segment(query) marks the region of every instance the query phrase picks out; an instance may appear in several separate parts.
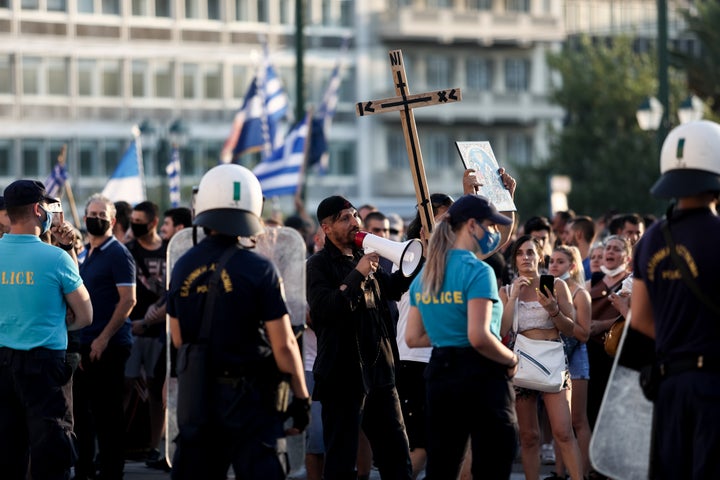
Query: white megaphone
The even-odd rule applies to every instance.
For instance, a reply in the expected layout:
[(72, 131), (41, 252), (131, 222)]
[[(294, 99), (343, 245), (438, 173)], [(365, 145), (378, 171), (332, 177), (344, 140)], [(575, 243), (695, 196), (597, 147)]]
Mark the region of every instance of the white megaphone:
[(355, 243), (358, 247), (363, 248), (365, 253), (377, 252), (383, 257), (388, 259), (398, 266), (404, 276), (409, 277), (416, 273), (421, 263), (424, 248), (422, 242), (418, 239), (412, 239), (405, 242), (396, 242), (360, 230), (355, 237)]

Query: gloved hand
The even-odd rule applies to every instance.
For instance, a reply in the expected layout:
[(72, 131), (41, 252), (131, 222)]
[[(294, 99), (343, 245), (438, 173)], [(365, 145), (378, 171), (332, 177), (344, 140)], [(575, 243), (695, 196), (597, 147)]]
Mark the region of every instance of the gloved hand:
[(292, 429), (297, 431), (297, 433), (301, 433), (307, 426), (310, 420), (310, 406), (311, 402), (310, 398), (302, 398), (294, 397), (287, 409), (287, 416), (293, 420)]

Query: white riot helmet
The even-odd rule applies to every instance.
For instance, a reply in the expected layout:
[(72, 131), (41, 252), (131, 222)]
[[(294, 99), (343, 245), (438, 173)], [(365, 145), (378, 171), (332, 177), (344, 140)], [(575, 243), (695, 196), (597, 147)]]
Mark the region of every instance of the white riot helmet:
[(235, 164), (224, 164), (211, 168), (201, 179), (195, 199), (195, 218), (192, 225), (206, 227), (227, 235), (234, 236), (251, 237), (261, 232), (263, 228), (260, 219), (263, 203), (263, 197), (260, 183), (252, 172), (245, 167)]
[(714, 122), (703, 120), (685, 123), (675, 128), (668, 134), (663, 144), (660, 157), (661, 176), (650, 190), (653, 195), (660, 198), (676, 198), (695, 195), (705, 192), (720, 192), (720, 125)]

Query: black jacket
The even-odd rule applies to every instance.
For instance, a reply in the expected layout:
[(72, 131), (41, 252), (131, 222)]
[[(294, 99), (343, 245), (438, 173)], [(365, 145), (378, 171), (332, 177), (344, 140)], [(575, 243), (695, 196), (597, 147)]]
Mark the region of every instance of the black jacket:
[[(318, 400), (333, 394), (367, 392), (374, 387), (394, 384), (394, 365), (398, 356), (393, 323), (385, 300), (399, 300), (403, 292), (407, 290), (413, 278), (405, 278), (400, 271), (390, 274), (380, 268), (366, 279), (355, 268), (362, 255), (362, 250), (354, 250), (353, 258), (343, 254), (328, 238), (323, 249), (307, 260), (307, 295), (313, 327), (317, 335), (317, 356), (313, 370), (316, 384), (312, 397)], [(339, 290), (342, 284), (348, 286), (344, 291)]]

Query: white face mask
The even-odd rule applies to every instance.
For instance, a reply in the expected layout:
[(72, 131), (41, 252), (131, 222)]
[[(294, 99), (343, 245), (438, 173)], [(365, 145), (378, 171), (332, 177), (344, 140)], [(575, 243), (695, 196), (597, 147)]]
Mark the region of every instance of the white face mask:
[(616, 268), (611, 270), (606, 267), (607, 266), (601, 265), (601, 270), (606, 276), (613, 277), (621, 273), (622, 272), (626, 271), (626, 266), (623, 264)]
[(566, 272), (558, 277), (558, 278), (562, 280), (566, 280), (570, 278), (570, 274), (569, 271), (566, 271)]

